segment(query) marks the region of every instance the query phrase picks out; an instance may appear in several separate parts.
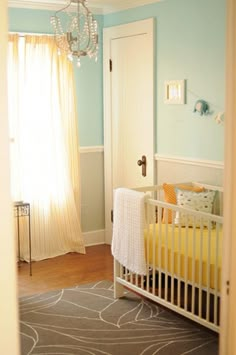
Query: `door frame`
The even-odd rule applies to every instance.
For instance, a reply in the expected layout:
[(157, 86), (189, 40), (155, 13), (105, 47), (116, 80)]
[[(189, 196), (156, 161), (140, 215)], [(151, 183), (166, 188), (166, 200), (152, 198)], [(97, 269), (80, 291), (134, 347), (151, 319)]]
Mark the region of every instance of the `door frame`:
[(17, 291), (17, 272), (13, 216), (13, 208), (10, 190), (10, 163), (9, 140), (8, 113), (7, 75), (7, 49), (8, 43), (7, 39), (8, 29), (8, 16), (7, 0), (1, 0), (0, 5), (0, 41), (1, 45), (0, 60), (0, 75), (1, 79), (0, 86), (0, 140), (1, 174), (0, 195), (1, 201), (0, 208), (1, 222), (0, 220), (1, 236), (0, 261), (1, 278), (0, 276), (1, 299), (0, 310), (0, 349), (4, 350), (4, 354), (11, 354), (18, 355), (20, 352), (19, 323), (18, 316), (19, 312), (18, 308)]
[(225, 148), (224, 189), (224, 218), (223, 255), (222, 275), (221, 300), (222, 308), (221, 306), (220, 348), (220, 354), (224, 355), (228, 354), (232, 355), (236, 355), (236, 339), (235, 335), (236, 323), (236, 308), (235, 304), (236, 294), (236, 280), (235, 276), (236, 264), (235, 251), (236, 253), (236, 190), (235, 186), (236, 174), (236, 165), (235, 161), (236, 151), (236, 65), (236, 0), (227, 0), (226, 39), (226, 97), (225, 104), (226, 108), (225, 113)]
[[(111, 76), (110, 72), (111, 46), (111, 41), (117, 38), (135, 35), (138, 33), (144, 33), (148, 35), (153, 44), (154, 28), (154, 18), (150, 18), (145, 20), (137, 21), (126, 24), (111, 27), (103, 29), (103, 74), (104, 92), (103, 90), (104, 98), (104, 164), (105, 208), (105, 244), (111, 244), (112, 227), (111, 216), (111, 211), (113, 207), (113, 195), (112, 172), (112, 143), (111, 106)], [(154, 45), (153, 48), (153, 53), (152, 57), (154, 62)], [(153, 119), (154, 117), (154, 105), (153, 107)], [(153, 96), (154, 98), (154, 91)], [(154, 158), (153, 163), (154, 165)]]

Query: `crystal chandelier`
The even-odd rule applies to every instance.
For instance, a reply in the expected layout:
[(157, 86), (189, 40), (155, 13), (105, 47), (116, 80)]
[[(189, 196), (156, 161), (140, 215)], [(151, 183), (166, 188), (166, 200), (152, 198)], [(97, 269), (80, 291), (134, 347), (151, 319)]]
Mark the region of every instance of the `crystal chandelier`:
[[(77, 65), (80, 66), (80, 56), (88, 56), (95, 59), (97, 62), (98, 44), (98, 32), (97, 23), (88, 7), (86, 0), (69, 0), (66, 6), (56, 12), (51, 18), (51, 23), (54, 31), (56, 43), (58, 48), (58, 54), (67, 53), (68, 59), (73, 61), (74, 57), (77, 61)], [(76, 12), (73, 13), (68, 11), (63, 12), (68, 9), (72, 3), (76, 5)]]

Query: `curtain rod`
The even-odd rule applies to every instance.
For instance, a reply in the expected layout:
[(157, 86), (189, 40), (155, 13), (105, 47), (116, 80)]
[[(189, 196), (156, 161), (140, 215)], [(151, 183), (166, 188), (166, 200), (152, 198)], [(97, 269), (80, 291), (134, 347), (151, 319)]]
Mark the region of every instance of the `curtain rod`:
[(42, 35), (49, 36), (54, 36), (54, 34), (42, 33), (29, 33), (25, 32), (27, 33), (19, 32), (8, 32), (11, 34), (18, 34), (20, 38), (21, 37), (25, 37), (27, 35), (44, 36)]

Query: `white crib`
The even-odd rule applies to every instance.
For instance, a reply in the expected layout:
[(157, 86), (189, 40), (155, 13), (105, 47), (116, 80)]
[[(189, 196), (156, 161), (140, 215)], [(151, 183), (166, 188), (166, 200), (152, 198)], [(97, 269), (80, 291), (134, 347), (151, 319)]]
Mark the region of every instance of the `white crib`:
[[(115, 298), (123, 297), (125, 287), (162, 305), (214, 331), (218, 332), (220, 322), (219, 318), (221, 275), (221, 250), (223, 222), (222, 211), (222, 197), (223, 191), (221, 187), (195, 183), (191, 185), (200, 185), (209, 191), (216, 191), (213, 213), (205, 213), (163, 202), (163, 191), (162, 186), (156, 186), (134, 189), (143, 192), (148, 192), (151, 196), (145, 201), (146, 228), (144, 233), (146, 257), (146, 275), (139, 275), (132, 272), (114, 259), (114, 294)], [(176, 213), (186, 218), (186, 223), (176, 224), (176, 220), (173, 216), (171, 224), (164, 220), (163, 215), (170, 212), (176, 217)]]

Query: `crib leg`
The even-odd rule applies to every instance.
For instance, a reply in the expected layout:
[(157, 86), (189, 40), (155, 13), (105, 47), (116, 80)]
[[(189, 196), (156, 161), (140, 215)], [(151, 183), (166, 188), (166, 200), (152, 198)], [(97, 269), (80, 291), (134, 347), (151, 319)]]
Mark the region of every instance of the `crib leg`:
[(117, 276), (118, 278), (120, 275), (120, 263), (116, 260), (114, 258), (114, 298), (119, 298), (123, 296), (124, 294), (124, 286), (120, 284), (117, 280)]

